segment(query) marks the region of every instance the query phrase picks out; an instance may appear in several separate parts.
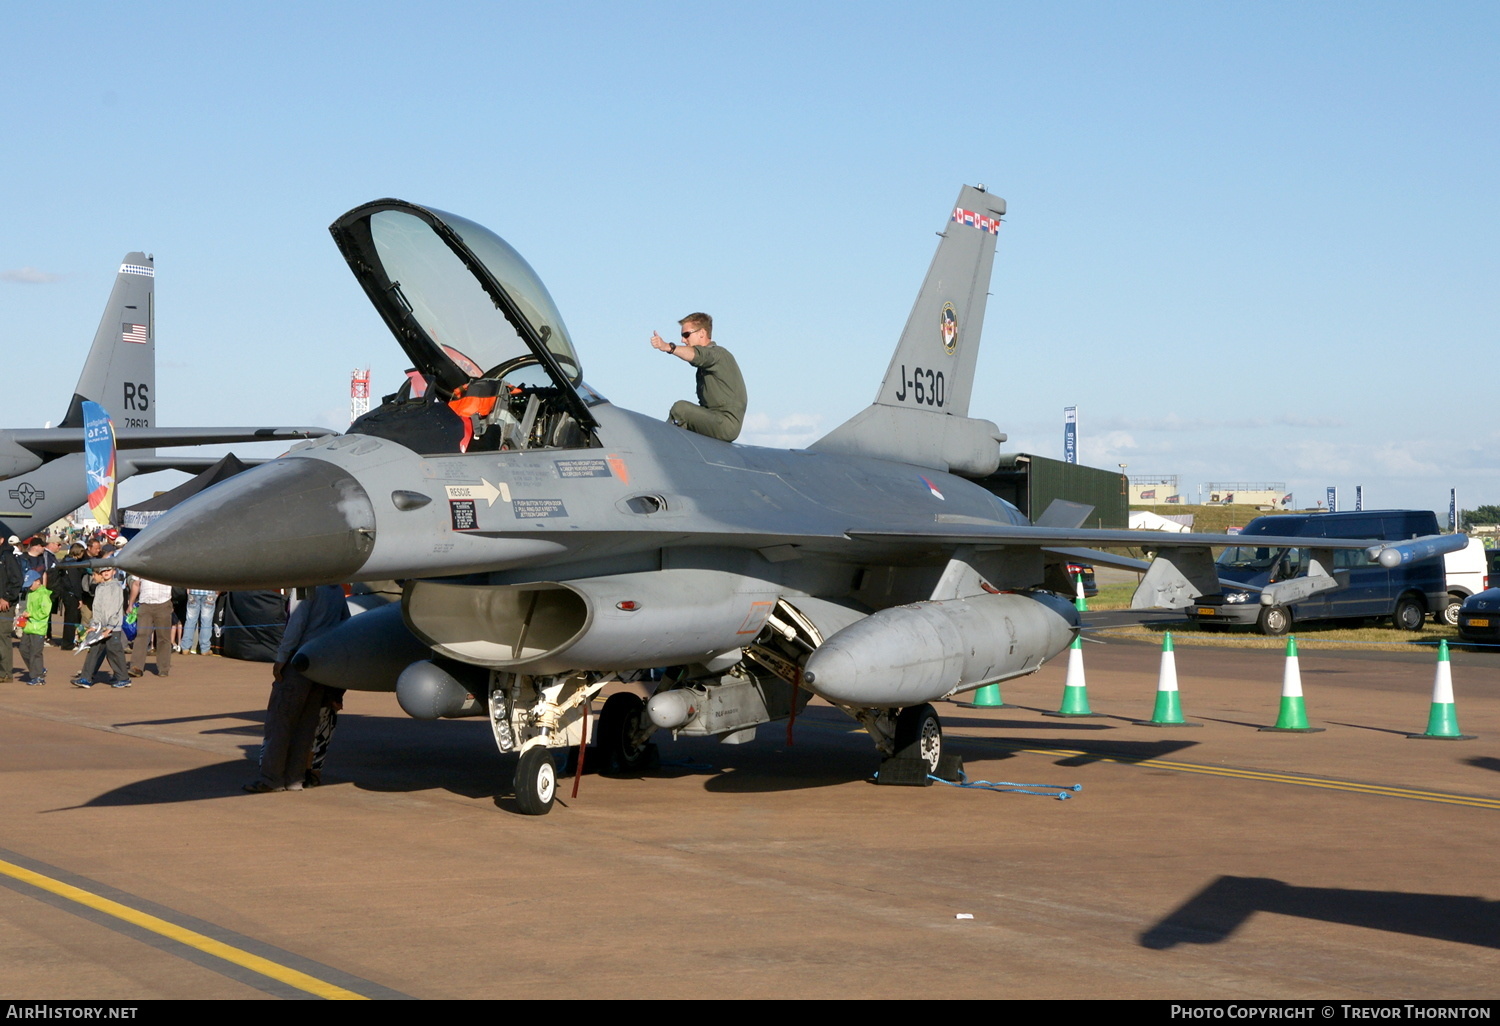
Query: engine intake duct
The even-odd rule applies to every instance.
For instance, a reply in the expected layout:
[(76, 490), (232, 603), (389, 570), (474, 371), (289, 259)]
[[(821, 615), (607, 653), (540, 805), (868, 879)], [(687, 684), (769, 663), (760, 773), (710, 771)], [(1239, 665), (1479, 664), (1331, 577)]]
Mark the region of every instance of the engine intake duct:
[(410, 630), (438, 654), (465, 663), (531, 674), (552, 674), (583, 670), (610, 670), (706, 662), (757, 637), (778, 596), (771, 584), (735, 574), (713, 570), (684, 569), (557, 582), (538, 582), (514, 585), (467, 585), (428, 581), (408, 582), (402, 606)]

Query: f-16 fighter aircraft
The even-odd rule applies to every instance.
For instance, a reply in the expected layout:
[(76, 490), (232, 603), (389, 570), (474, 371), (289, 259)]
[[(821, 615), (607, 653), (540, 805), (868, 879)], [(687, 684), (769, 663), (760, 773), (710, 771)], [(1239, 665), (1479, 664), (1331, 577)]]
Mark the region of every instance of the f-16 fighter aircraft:
[[(571, 337), (544, 286), (518, 252), (483, 226), (437, 210), (387, 198), (355, 208), (330, 227), (348, 264), (416, 368), (406, 385), (335, 440), (309, 443), (184, 502), (141, 533), (118, 562), (152, 579), (176, 584), (242, 588), (403, 579), (402, 601), (359, 615), (300, 650), (293, 665), (334, 687), (394, 691), (403, 709), (419, 718), (487, 715), (500, 750), (520, 753), (515, 788), (523, 812), (546, 813), (556, 790), (552, 749), (580, 743), (587, 708), (609, 679), (668, 666), (650, 699), (613, 693), (599, 714), (598, 741), (612, 767), (629, 770), (650, 757), (653, 731), (747, 741), (757, 725), (788, 717), (816, 694), (863, 724), (882, 754), (933, 773), (944, 767), (941, 726), (931, 702), (1033, 671), (1069, 646), (1079, 627), (1062, 567), (1085, 546), (1141, 544), (1140, 532), (1078, 529), (1081, 516), (1049, 511), (1033, 526), (1015, 507), (973, 483), (997, 469), (1003, 433), (967, 411), (1003, 201), (980, 188), (964, 187), (947, 220), (937, 252), (873, 405), (802, 452), (724, 443), (613, 405), (585, 383)], [(1233, 536), (1173, 535), (1145, 578), (1138, 602), (1180, 606), (1217, 589), (1208, 546), (1235, 544)], [(1337, 586), (1325, 551), (1316, 576), (1269, 585), (1262, 602)], [(1390, 548), (1381, 558), (1433, 556), (1448, 542), (1425, 539)], [(1147, 565), (1092, 552), (1096, 564)]]
[(123, 450), (116, 462), (116, 481), (136, 474), (165, 469), (200, 470), (218, 458), (158, 457), (154, 447), (304, 439), (332, 434), (329, 429), (312, 427), (273, 427), (156, 428), (154, 293), (155, 269), (152, 257), (138, 251), (126, 255), (65, 416), (56, 428), (0, 429), (0, 533), (24, 535), (39, 532), (83, 504), (89, 491), (85, 475), (83, 402), (91, 400), (109, 411), (114, 420), (116, 448)]

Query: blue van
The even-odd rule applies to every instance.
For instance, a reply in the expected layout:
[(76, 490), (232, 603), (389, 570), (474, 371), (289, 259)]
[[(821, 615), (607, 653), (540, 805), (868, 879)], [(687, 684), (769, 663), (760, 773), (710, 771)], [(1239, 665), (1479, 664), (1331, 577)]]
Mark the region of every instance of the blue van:
[[(1333, 553), (1334, 573), (1341, 578), (1347, 571), (1347, 585), (1286, 606), (1261, 606), (1258, 592), (1233, 590), (1228, 581), (1260, 586), (1298, 576), (1307, 571), (1308, 549), (1317, 547), (1316, 538), (1403, 540), (1440, 533), (1436, 516), (1432, 511), (1379, 510), (1341, 513), (1294, 514), (1256, 517), (1240, 533), (1247, 543), (1227, 549), (1216, 560), (1217, 576), (1225, 583), (1223, 595), (1201, 597), (1185, 610), (1190, 621), (1206, 625), (1255, 625), (1262, 634), (1285, 635), (1294, 621), (1342, 619), (1387, 618), (1400, 630), (1421, 631), (1429, 614), (1447, 604), (1444, 560), (1440, 556), (1387, 570), (1361, 550), (1338, 550)], [(1252, 542), (1256, 535), (1308, 538), (1307, 549), (1259, 546)]]

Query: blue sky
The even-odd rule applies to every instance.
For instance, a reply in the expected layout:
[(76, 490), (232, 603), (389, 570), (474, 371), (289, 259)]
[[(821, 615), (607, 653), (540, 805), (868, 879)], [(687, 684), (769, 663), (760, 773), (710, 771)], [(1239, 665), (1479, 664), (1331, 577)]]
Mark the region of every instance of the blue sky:
[[(332, 245), (325, 226), (353, 205), (388, 194), (461, 213), (496, 230), (524, 253), (555, 294), (594, 387), (622, 406), (664, 414), (671, 399), (691, 395), (691, 373), (645, 345), (689, 310), (707, 309), (746, 373), (752, 401), (745, 442), (794, 446), (814, 439), (871, 401), (960, 184), (980, 182), (1007, 199), (972, 411), (1001, 425), (1013, 449), (1060, 457), (1062, 407), (1079, 406), (1083, 462), (1179, 476), (1189, 497), (1206, 481), (1284, 481), (1303, 503), (1363, 483), (1371, 504), (1445, 509), (1450, 486), (1466, 506), (1500, 501), (1492, 359), (1499, 291), (1500, 9), (1492, 4), (1262, 3), (264, 4), (253, 6), (149, 3), (12, 5), (0, 81), (4, 134), (0, 301), (11, 372), (3, 423), (29, 427), (60, 418), (122, 254), (138, 248), (156, 255), (160, 424), (346, 423), (349, 370), (372, 365), (376, 395), (394, 389), (404, 361)], [(127, 501), (181, 479), (160, 474), (127, 486)]]

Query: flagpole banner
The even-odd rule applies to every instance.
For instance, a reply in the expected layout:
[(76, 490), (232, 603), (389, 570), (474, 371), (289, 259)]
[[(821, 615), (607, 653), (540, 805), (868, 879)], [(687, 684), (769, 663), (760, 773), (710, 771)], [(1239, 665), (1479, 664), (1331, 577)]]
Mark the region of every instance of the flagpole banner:
[(106, 410), (91, 400), (81, 403), (84, 421), (85, 461), (87, 500), (92, 516), (101, 525), (110, 526), (115, 503), (116, 465), (115, 438), (111, 420)]
[(1064, 408), (1064, 462), (1074, 464), (1078, 463), (1077, 454), (1077, 406), (1072, 406)]

